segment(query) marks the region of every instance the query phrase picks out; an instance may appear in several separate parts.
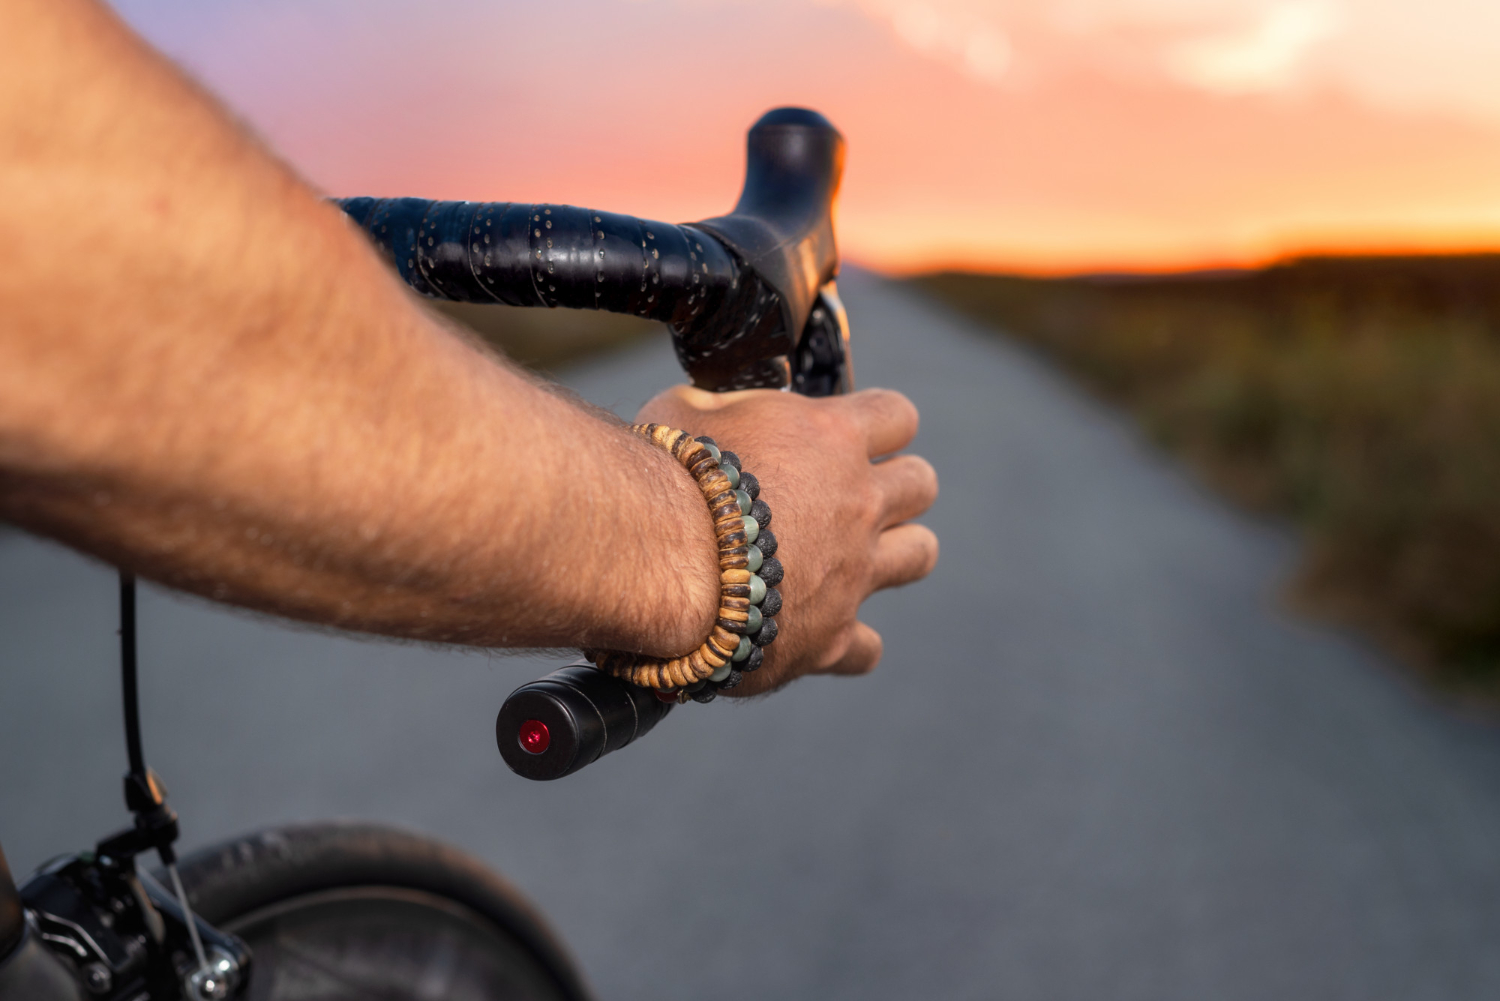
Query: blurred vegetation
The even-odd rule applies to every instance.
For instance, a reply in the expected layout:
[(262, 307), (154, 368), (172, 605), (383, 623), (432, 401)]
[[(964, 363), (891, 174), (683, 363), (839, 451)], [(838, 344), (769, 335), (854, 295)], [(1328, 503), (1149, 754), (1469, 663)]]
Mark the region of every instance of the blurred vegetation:
[(1132, 410), (1155, 438), (1182, 455), (1220, 489), (1256, 510), (1292, 515), (1306, 531), (1309, 551), (1294, 594), (1320, 612), (1370, 628), (1442, 683), (1493, 698), (1500, 690), (1500, 254), (1444, 257), (1307, 258), (1259, 270), (1166, 276), (1045, 279), (950, 273), (915, 278), (915, 284), (969, 314), (1046, 351), (1100, 393)]
[(476, 334), (488, 344), (528, 368), (546, 373), (553, 373), (584, 359), (612, 351), (653, 336), (665, 336), (665, 329), (661, 324), (633, 316), (586, 310), (531, 308), (520, 308), (498, 305), (428, 301), (427, 305)]

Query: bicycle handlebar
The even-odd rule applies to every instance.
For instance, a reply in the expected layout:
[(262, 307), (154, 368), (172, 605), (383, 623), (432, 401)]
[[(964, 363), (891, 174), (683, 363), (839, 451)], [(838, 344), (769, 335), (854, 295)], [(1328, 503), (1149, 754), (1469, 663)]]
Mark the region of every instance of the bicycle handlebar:
[(801, 343), (821, 289), (834, 279), (839, 265), (831, 218), (843, 164), (843, 138), (821, 115), (804, 109), (785, 108), (766, 113), (749, 132), (746, 181), (733, 213), (683, 226), (565, 205), (352, 198), (337, 201), (416, 291), (434, 298), (524, 306), (564, 307), (628, 313), (664, 322), (671, 328), (678, 359), (699, 387), (716, 390), (786, 386), (809, 365)]
[[(786, 388), (818, 397), (852, 390), (847, 323), (833, 283), (839, 267), (832, 215), (843, 168), (844, 140), (826, 119), (809, 109), (780, 108), (764, 114), (748, 133), (746, 179), (737, 205), (731, 214), (680, 226), (565, 205), (353, 198), (338, 201), (410, 286), (427, 297), (515, 306), (584, 308), (634, 314), (668, 324), (679, 361), (698, 386), (715, 391), (755, 387)], [(537, 780), (562, 778), (642, 736), (672, 708), (652, 693), (583, 664), (565, 668), (513, 691), (496, 717), (496, 738), (501, 755), (514, 773)]]

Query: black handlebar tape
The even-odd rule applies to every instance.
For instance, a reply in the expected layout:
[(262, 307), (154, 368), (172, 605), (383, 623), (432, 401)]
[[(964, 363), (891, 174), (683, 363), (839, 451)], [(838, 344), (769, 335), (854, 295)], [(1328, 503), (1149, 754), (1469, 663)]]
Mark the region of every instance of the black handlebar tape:
[(722, 242), (703, 230), (566, 205), (352, 198), (336, 202), (362, 227), (405, 282), (424, 295), (447, 300), (538, 307), (592, 309), (636, 315), (662, 322), (672, 328), (679, 361), (701, 387), (715, 389), (786, 384), (785, 365), (765, 371), (767, 359), (787, 353), (793, 342), (780, 334), (782, 317), (775, 291), (743, 268)]
[(621, 748), (648, 732), (674, 705), (660, 701), (651, 690), (632, 685), (583, 663), (561, 669), (514, 691), (505, 701), (496, 719), (496, 740), (501, 755), (513, 772), (531, 780), (552, 780), (572, 774), (606, 754)]
[(697, 224), (676, 225), (565, 205), (352, 198), (336, 202), (369, 236), (409, 286), (428, 296), (459, 301), (606, 310), (656, 319), (670, 326), (679, 360), (698, 386), (712, 390), (787, 385), (791, 374), (785, 356), (793, 352), (811, 313), (817, 292), (838, 270), (831, 215), (843, 165), (843, 139), (820, 114), (802, 109), (784, 108), (767, 113), (749, 132), (745, 187), (734, 213)]

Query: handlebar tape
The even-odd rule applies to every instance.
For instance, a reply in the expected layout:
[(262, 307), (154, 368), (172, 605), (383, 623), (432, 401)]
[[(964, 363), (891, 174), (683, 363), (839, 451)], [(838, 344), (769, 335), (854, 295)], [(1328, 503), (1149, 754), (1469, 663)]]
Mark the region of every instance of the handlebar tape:
[(821, 115), (804, 109), (782, 108), (766, 113), (748, 133), (746, 183), (733, 213), (696, 224), (676, 225), (567, 205), (359, 198), (338, 199), (337, 204), (364, 230), (405, 281), (423, 295), (458, 301), (601, 310), (632, 314), (668, 324), (679, 360), (699, 387), (716, 390), (787, 385), (791, 374), (785, 357), (796, 349), (820, 290), (839, 270), (831, 215), (843, 167), (844, 139)]
[(536, 307), (590, 309), (631, 314), (666, 323), (672, 330), (679, 361), (701, 387), (717, 389), (786, 384), (785, 373), (765, 364), (767, 359), (790, 352), (794, 342), (785, 329), (776, 291), (749, 270), (714, 235), (693, 228), (567, 205), (439, 201), (411, 198), (379, 199), (359, 197), (336, 202), (364, 230), (406, 283), (423, 295), (448, 300)]
[(673, 707), (661, 701), (649, 690), (632, 685), (583, 663), (566, 667), (515, 690), (505, 701), (496, 719), (496, 739), (501, 756), (514, 773), (533, 780), (552, 780), (572, 774), (606, 754), (626, 746), (653, 728)]

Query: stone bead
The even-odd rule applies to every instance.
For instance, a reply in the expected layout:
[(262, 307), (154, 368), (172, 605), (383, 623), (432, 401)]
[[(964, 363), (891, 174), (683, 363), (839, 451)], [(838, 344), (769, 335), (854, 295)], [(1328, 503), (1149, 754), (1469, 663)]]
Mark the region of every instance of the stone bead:
[(703, 443), (710, 453), (716, 463), (720, 460), (722, 454), (717, 445), (708, 443)]
[(734, 495), (738, 505), (741, 514), (746, 515), (750, 514), (752, 507), (752, 500), (746, 492), (740, 490), (736, 490)]
[(772, 557), (764, 559), (761, 568), (757, 573), (769, 587), (774, 587), (780, 584), (784, 576), (783, 567), (779, 559)]
[(739, 481), (738, 488), (744, 490), (750, 495), (753, 500), (759, 498), (760, 488), (758, 480), (752, 473), (741, 471)]
[[(749, 570), (753, 573), (758, 571), (761, 567), (764, 559), (764, 555), (761, 549), (755, 545), (751, 545), (747, 547), (745, 568)], [(721, 557), (721, 568), (723, 568), (722, 555)]]
[(768, 528), (771, 522), (772, 517), (771, 510), (764, 500), (756, 500), (748, 513), (752, 516), (761, 529)]
[(703, 704), (711, 702), (716, 698), (717, 692), (715, 688), (710, 686), (706, 686), (698, 691), (689, 693), (689, 697), (694, 701)]
[(748, 514), (743, 517), (744, 533), (747, 541), (752, 543), (756, 541), (759, 535), (760, 527), (756, 520)]
[(775, 619), (767, 619), (759, 631), (753, 634), (751, 638), (753, 643), (758, 647), (765, 647), (774, 641), (778, 632), (778, 627)]
[(719, 691), (721, 692), (729, 690), (738, 686), (743, 678), (742, 672), (737, 670), (731, 670), (726, 680), (719, 684)]
[(685, 687), (690, 694), (704, 688), (707, 683), (707, 679), (700, 679)]
[(741, 462), (737, 454), (731, 451), (722, 451), (720, 458), (720, 467), (732, 467), (738, 472), (741, 467)]
[(744, 663), (750, 655), (754, 646), (747, 636), (740, 636), (738, 646), (731, 658), (731, 661), (736, 664)]
[(756, 542), (757, 547), (761, 550), (763, 556), (768, 558), (774, 556), (778, 546), (778, 542), (774, 534), (768, 529), (761, 532)]
[(751, 652), (741, 669), (745, 673), (749, 673), (755, 671), (762, 665), (764, 657), (763, 651), (757, 646)]
[(730, 663), (726, 662), (714, 671), (709, 677), (709, 681), (716, 684), (725, 681), (733, 669)]
[(767, 586), (763, 578), (757, 575), (751, 577), (749, 588), (750, 592), (749, 599), (752, 605), (760, 605), (766, 596)]
[(768, 588), (764, 599), (760, 604), (763, 616), (770, 618), (779, 614), (782, 606), (782, 597), (779, 591), (773, 588)]
[(695, 437), (694, 440), (707, 447), (716, 447), (716, 441), (709, 436), (704, 435)]
[(762, 627), (763, 619), (763, 615), (760, 609), (752, 605), (748, 611), (746, 626), (746, 632), (754, 636)]
[(738, 488), (740, 484), (742, 475), (739, 469), (734, 466), (721, 466), (722, 471), (725, 473), (732, 487)]

